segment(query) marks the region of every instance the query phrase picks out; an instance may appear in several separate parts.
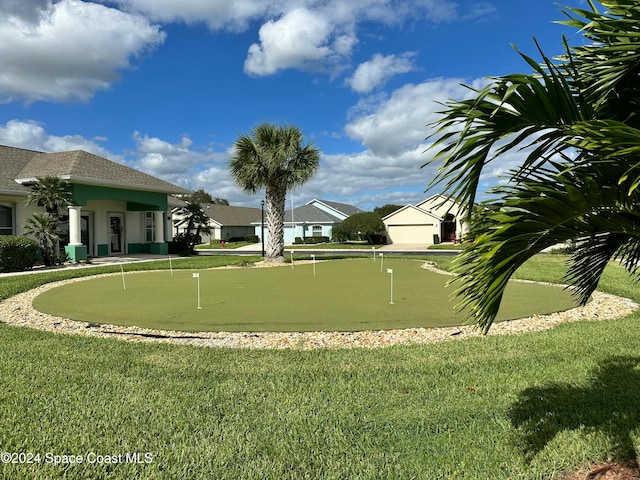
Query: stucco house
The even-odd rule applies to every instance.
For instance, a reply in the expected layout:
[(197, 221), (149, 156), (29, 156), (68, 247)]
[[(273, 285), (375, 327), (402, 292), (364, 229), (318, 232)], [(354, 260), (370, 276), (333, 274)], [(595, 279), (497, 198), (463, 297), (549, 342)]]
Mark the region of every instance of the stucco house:
[[(293, 244), (296, 238), (315, 237), (327, 237), (331, 238), (333, 227), (352, 215), (363, 211), (352, 205), (325, 200), (313, 199), (304, 205), (285, 211), (284, 222), (284, 240), (285, 244)], [(260, 219), (254, 224), (256, 236), (261, 237), (261, 232)], [(265, 241), (268, 236), (265, 224)]]
[(466, 234), (467, 228), (462, 219), (462, 206), (450, 198), (440, 194), (436, 194), (415, 205), (407, 205), (383, 218), (389, 243), (400, 244), (414, 244), (429, 245), (434, 243), (460, 241)]
[(41, 207), (24, 205), (30, 190), (29, 186), (38, 178), (55, 175), (69, 183), (73, 201), (62, 221), (61, 230), (68, 232), (68, 238), (63, 238), (66, 252), (73, 261), (85, 260), (89, 256), (105, 256), (115, 254), (154, 253), (165, 254), (169, 251), (167, 241), (171, 239), (171, 230), (168, 195), (190, 193), (183, 188), (123, 165), (82, 150), (47, 153), (0, 145), (0, 235), (21, 235), (26, 220), (36, 211), (42, 211)]

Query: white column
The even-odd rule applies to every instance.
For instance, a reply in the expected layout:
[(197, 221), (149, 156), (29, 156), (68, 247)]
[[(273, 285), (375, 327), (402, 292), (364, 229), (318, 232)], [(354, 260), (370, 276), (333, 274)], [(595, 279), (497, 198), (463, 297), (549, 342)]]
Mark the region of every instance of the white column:
[(154, 239), (154, 243), (164, 243), (165, 239), (164, 240), (165, 215), (165, 211), (154, 211), (154, 222), (155, 226)]
[(68, 206), (69, 214), (69, 245), (74, 246), (82, 245), (81, 238), (81, 206)]

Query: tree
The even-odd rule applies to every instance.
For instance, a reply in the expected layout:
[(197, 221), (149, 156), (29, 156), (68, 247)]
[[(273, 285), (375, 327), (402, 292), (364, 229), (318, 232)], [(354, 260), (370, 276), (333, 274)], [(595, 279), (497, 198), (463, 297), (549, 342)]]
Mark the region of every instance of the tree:
[(202, 204), (208, 204), (229, 205), (228, 200), (218, 197), (214, 197), (203, 189), (202, 188), (197, 190), (190, 194), (183, 196), (183, 199), (189, 199), (189, 201)]
[(25, 233), (34, 237), (39, 244), (44, 265), (49, 266), (56, 264), (56, 249), (59, 238), (57, 233), (58, 219), (49, 213), (34, 213), (31, 217), (26, 220), (25, 227)]
[(57, 231), (60, 218), (60, 212), (72, 204), (72, 195), (67, 182), (55, 176), (45, 176), (38, 179), (31, 187), (25, 205), (35, 204), (44, 208), (49, 218), (48, 223), (44, 216), (34, 214), (31, 221), (27, 220), (27, 229), (41, 236), (37, 239), (41, 244), (43, 260), (46, 266), (61, 263), (66, 259), (66, 254), (58, 256), (60, 239)]
[(319, 166), (320, 151), (310, 144), (302, 146), (303, 136), (300, 129), (290, 126), (280, 126), (264, 123), (254, 128), (249, 135), (242, 135), (235, 141), (235, 151), (230, 161), (230, 171), (236, 182), (243, 190), (255, 194), (264, 186), (265, 193), (267, 224), (269, 235), (266, 247), (266, 260), (276, 262), (284, 262), (284, 217), (286, 194), (292, 188), (303, 184), (314, 176)]
[(37, 180), (30, 188), (31, 190), (27, 196), (26, 205), (36, 204), (41, 207), (44, 207), (46, 212), (50, 214), (58, 220), (60, 216), (60, 210), (65, 209), (72, 204), (72, 196), (69, 190), (69, 184), (58, 177), (52, 176), (45, 176)]
[(210, 219), (200, 204), (192, 198), (187, 196), (185, 199), (185, 205), (176, 212), (183, 217), (183, 222), (186, 221), (187, 225), (183, 234), (179, 235), (179, 239), (182, 244), (182, 252), (187, 255), (193, 254), (195, 247), (199, 240), (202, 232), (210, 236), (212, 230), (210, 224)]
[(383, 205), (383, 206), (374, 208), (373, 212), (379, 214), (381, 218), (383, 218), (388, 215), (404, 207), (401, 205), (387, 204)]
[(380, 215), (373, 212), (362, 212), (350, 216), (338, 225), (334, 227), (332, 232), (333, 238), (339, 241), (366, 239), (370, 245), (373, 243), (373, 236), (378, 235), (385, 231), (385, 226)]
[[(608, 262), (618, 258), (637, 282), (640, 276), (640, 114), (640, 4), (634, 0), (589, 0), (590, 10), (566, 8), (567, 21), (559, 22), (574, 27), (587, 38), (585, 43), (572, 48), (564, 38), (564, 54), (553, 62), (537, 47), (542, 59), (540, 63), (520, 53), (533, 72), (493, 78), (487, 87), (473, 91), (474, 97), (469, 100), (447, 102), (432, 137), (435, 157), (424, 165), (442, 162), (438, 173), (431, 186), (444, 183), (445, 193), (457, 196), (471, 213), (481, 176), (486, 166), (507, 152), (523, 151), (522, 165), (508, 174), (509, 184), (491, 189), (495, 200), (482, 218), (473, 222), (474, 241), (455, 261), (457, 293), (462, 299), (458, 307), (465, 310), (467, 317), (486, 332), (495, 318), (508, 280), (516, 269), (535, 254), (550, 246), (568, 241), (575, 241), (575, 253), (570, 257), (567, 281), (574, 288), (579, 303), (584, 304), (595, 289)], [(605, 6), (605, 13), (599, 13), (598, 5)]]

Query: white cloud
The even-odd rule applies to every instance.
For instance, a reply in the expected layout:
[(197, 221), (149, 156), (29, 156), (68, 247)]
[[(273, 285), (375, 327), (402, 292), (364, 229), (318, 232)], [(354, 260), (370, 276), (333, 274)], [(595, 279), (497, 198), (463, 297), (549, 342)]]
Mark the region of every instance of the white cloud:
[[(295, 9), (282, 16), (279, 20), (267, 22), (261, 27), (259, 32), (260, 44), (253, 44), (249, 49), (248, 56), (245, 62), (245, 72), (254, 75), (270, 75), (280, 70), (289, 68), (318, 69), (332, 53), (330, 43), (333, 30), (327, 19), (317, 15), (306, 9)], [(341, 49), (344, 50), (344, 41), (341, 41)]]
[(410, 72), (416, 68), (412, 60), (415, 55), (413, 52), (408, 52), (399, 56), (393, 55), (384, 56), (380, 54), (376, 54), (369, 60), (359, 65), (352, 76), (345, 81), (355, 91), (359, 93), (368, 93), (375, 89), (385, 84), (389, 79), (398, 74)]
[(283, 69), (324, 70), (334, 74), (348, 66), (354, 47), (359, 41), (357, 34), (360, 25), (366, 22), (397, 27), (408, 21), (437, 23), (457, 20), (456, 2), (448, 0), (288, 0), (180, 0), (114, 0), (123, 10), (140, 13), (155, 21), (166, 22), (205, 23), (212, 30), (222, 30), (242, 32), (260, 23), (257, 41), (249, 47), (245, 61), (245, 71), (251, 75), (271, 75)]
[(54, 152), (63, 151), (82, 150), (99, 155), (112, 160), (121, 162), (123, 157), (113, 154), (99, 144), (104, 139), (97, 139), (91, 140), (78, 135), (73, 135), (57, 136), (49, 134), (41, 123), (31, 120), (23, 121), (14, 119), (9, 121), (4, 125), (0, 125), (0, 144), (21, 148), (45, 152)]
[[(0, 76), (0, 101), (7, 102), (22, 99), (29, 101), (45, 100), (64, 101), (87, 101), (99, 90), (106, 89), (119, 78), (119, 70), (131, 68), (130, 59), (165, 41), (159, 26), (152, 25), (142, 17), (128, 14), (116, 9), (77, 0), (62, 0), (54, 4), (49, 3), (51, 14), (28, 26), (17, 22), (0, 24), (0, 63), (3, 67)], [(27, 14), (23, 14), (24, 18), (34, 19)]]
[(413, 148), (424, 141), (429, 132), (426, 125), (436, 120), (438, 111), (442, 110), (442, 105), (435, 102), (443, 102), (450, 98), (462, 98), (469, 95), (469, 91), (460, 85), (457, 79), (437, 79), (418, 84), (408, 84), (394, 91), (389, 98), (380, 97), (374, 105), (363, 103), (369, 111), (352, 120), (344, 129), (350, 138), (360, 141), (377, 156), (385, 156), (396, 157)]

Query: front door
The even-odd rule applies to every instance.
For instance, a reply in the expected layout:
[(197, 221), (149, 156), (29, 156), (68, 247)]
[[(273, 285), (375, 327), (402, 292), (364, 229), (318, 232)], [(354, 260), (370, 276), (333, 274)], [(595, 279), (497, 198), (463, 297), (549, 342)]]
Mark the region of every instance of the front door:
[(124, 253), (124, 216), (121, 214), (110, 214), (110, 254)]

